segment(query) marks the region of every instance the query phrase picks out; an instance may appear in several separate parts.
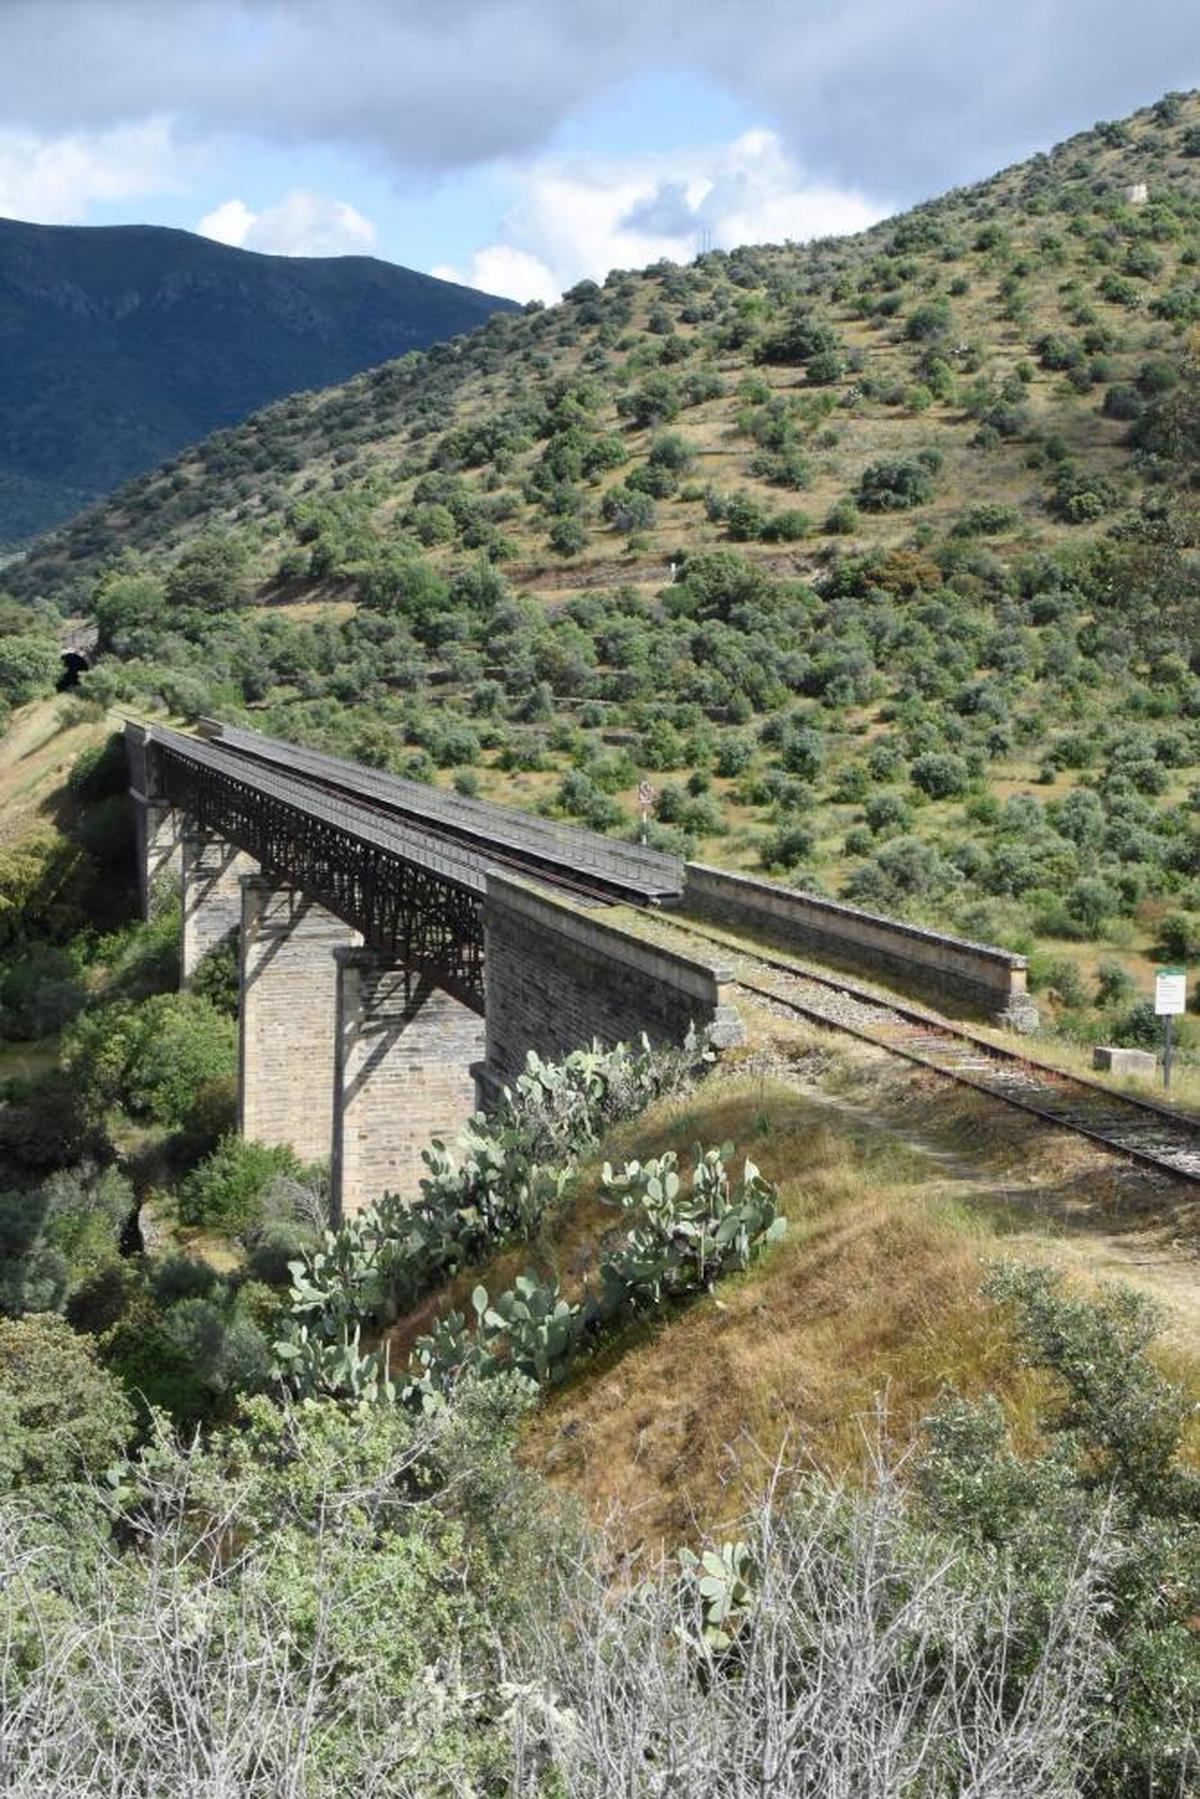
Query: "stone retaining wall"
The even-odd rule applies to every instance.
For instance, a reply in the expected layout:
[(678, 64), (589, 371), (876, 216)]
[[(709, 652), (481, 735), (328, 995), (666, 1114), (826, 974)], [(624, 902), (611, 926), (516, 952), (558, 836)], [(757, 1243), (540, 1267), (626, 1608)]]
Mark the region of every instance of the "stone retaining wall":
[(520, 1072), (528, 1049), (556, 1060), (598, 1038), (603, 1043), (636, 1042), (644, 1032), (653, 1042), (681, 1042), (692, 1025), (698, 1031), (711, 1028), (717, 1041), (740, 1042), (743, 1029), (728, 989), (733, 971), (719, 962), (663, 949), (606, 920), (604, 908), (587, 909), (571, 904), (533, 884), (490, 871), (484, 909), (487, 1046), (485, 1067), (479, 1071), (481, 1097), (486, 1097), (488, 1080), (505, 1082)]
[(817, 955), (826, 954), (865, 973), (896, 977), (935, 998), (949, 998), (965, 1002), (1022, 1029), (1036, 1024), (1036, 1009), (1027, 994), (1027, 959), (997, 947), (977, 944), (761, 880), (698, 864), (687, 864), (683, 907), (689, 912), (730, 926), (766, 933)]

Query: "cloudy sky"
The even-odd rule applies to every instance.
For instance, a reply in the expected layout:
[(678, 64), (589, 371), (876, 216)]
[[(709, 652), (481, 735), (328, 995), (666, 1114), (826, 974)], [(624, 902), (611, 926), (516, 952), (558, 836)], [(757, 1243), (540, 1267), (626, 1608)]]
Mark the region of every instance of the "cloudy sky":
[(521, 298), (554, 299), (572, 280), (668, 255), (685, 261), (706, 241), (721, 246), (854, 230), (898, 207), (983, 175), (1106, 117), (1120, 116), (1169, 89), (1200, 84), (1200, 30), (1193, 0), (986, 0), (100, 0), (0, 0), (0, 215), (50, 223), (152, 222), (185, 227), (249, 249), (288, 254), (371, 253)]

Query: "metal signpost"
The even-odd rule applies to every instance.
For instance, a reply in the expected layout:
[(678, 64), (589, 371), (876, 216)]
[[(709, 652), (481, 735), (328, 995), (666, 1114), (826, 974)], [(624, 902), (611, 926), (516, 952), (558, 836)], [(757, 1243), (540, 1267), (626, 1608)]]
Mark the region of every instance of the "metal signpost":
[(1163, 1074), (1164, 1090), (1169, 1090), (1173, 1052), (1173, 1017), (1186, 1013), (1187, 997), (1187, 970), (1183, 967), (1162, 967), (1156, 970), (1155, 999), (1155, 1013), (1163, 1018)]
[(657, 792), (652, 783), (643, 779), (638, 785), (638, 798), (641, 815), (641, 829), (640, 840), (643, 845), (647, 844), (649, 814), (657, 799)]

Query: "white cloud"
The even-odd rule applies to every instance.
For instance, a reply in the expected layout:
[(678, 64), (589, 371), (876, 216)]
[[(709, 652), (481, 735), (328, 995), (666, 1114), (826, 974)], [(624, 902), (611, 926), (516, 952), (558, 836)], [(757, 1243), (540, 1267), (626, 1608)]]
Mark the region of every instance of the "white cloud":
[(585, 276), (601, 280), (612, 267), (639, 267), (663, 257), (686, 262), (707, 242), (717, 248), (839, 234), (865, 228), (890, 210), (859, 193), (808, 180), (774, 131), (755, 128), (730, 143), (648, 156), (547, 159), (512, 176), (518, 193), (502, 224), (499, 240), (476, 251), (462, 270), (440, 265), (433, 273), (519, 299), (557, 300), (563, 289)]
[(226, 245), (243, 248), (248, 233), (253, 226), (257, 216), (240, 199), (234, 198), (223, 203), (201, 218), (195, 227), (198, 233)]
[(197, 153), (180, 151), (164, 120), (153, 120), (105, 131), (72, 133), (56, 137), (41, 136), (31, 131), (0, 129), (0, 215), (45, 224), (73, 223), (84, 219), (90, 203), (121, 200), (153, 193), (177, 193), (184, 187), (186, 174)]
[(450, 265), (436, 265), (429, 272), (437, 278), (470, 286), (491, 294), (522, 300), (539, 299), (549, 304), (559, 299), (561, 290), (552, 271), (535, 255), (514, 246), (497, 243), (475, 252), (465, 268), (460, 270)]
[(196, 231), (222, 243), (264, 253), (294, 256), (333, 256), (370, 253), (377, 237), (374, 225), (350, 204), (302, 188), (290, 191), (278, 204), (255, 213), (240, 198), (229, 199), (200, 219)]
[(415, 0), (109, 0), (1, 0), (0, 118), (43, 135), (109, 128), (161, 112), (205, 138), (353, 146), (381, 155), (400, 171), (446, 170), (539, 153), (562, 121), (632, 78), (665, 70), (693, 72), (732, 91), (754, 115), (777, 124), (806, 165), (827, 177), (910, 199), (983, 174), (1100, 116), (1120, 115), (1169, 87), (1187, 86), (1200, 76), (1195, 9), (1179, 0), (1140, 0), (1133, 26), (1128, 0), (756, 0), (451, 0), (438, 7)]

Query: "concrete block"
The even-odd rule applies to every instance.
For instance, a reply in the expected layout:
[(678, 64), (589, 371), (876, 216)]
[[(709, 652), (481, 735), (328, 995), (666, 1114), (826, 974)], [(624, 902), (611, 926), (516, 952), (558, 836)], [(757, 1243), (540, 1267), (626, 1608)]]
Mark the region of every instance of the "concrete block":
[(1141, 1049), (1113, 1046), (1096, 1046), (1093, 1050), (1092, 1065), (1094, 1069), (1118, 1075), (1136, 1075), (1153, 1077), (1157, 1068), (1157, 1057), (1153, 1052)]

